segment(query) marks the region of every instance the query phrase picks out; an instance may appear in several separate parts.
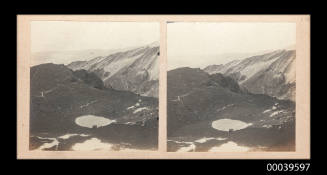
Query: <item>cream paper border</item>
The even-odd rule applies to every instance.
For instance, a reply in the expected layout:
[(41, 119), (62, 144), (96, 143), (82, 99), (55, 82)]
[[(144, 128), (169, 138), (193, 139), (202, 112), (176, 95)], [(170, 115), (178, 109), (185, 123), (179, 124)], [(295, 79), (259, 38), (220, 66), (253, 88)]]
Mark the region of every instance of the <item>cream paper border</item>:
[[(310, 157), (310, 15), (17, 15), (17, 117), (17, 158), (20, 159), (309, 159)], [(30, 21), (110, 21), (159, 22), (161, 27), (160, 30), (160, 69), (159, 92), (159, 146), (158, 151), (130, 152), (94, 151), (31, 151), (28, 149), (29, 137), (29, 107), (30, 99), (29, 95), (30, 71)], [(296, 152), (256, 152), (234, 153), (190, 152), (184, 153), (170, 152), (166, 152), (167, 146), (166, 140), (167, 138), (166, 132), (167, 120), (166, 122), (167, 78), (166, 74), (167, 68), (167, 21), (186, 22), (292, 22), (296, 23), (296, 105)]]

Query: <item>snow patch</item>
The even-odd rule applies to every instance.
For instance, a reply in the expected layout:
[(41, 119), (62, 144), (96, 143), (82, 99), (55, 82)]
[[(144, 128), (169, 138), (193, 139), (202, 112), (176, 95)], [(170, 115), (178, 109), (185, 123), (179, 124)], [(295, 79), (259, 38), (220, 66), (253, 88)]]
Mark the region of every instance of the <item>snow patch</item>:
[(196, 146), (195, 145), (193, 142), (175, 141), (177, 140), (166, 140), (169, 141), (174, 142), (180, 144), (186, 144), (189, 146), (185, 146), (180, 148), (175, 152), (186, 152), (195, 151)]
[(271, 114), (270, 117), (273, 117), (281, 113), (282, 113), (286, 112), (283, 110), (279, 110), (281, 111), (276, 111)]
[(139, 108), (133, 111), (134, 114), (140, 112), (144, 110), (149, 110), (148, 107), (143, 107)]
[(109, 143), (104, 143), (100, 140), (96, 138), (92, 138), (82, 143), (77, 143), (71, 147), (75, 151), (91, 151), (104, 150), (110, 151), (114, 150), (112, 149), (114, 145)]
[(263, 111), (263, 113), (266, 113), (271, 111), (271, 109), (266, 109), (268, 110)]
[(135, 103), (135, 105), (128, 107), (127, 110), (133, 109), (140, 106), (140, 103), (143, 101), (140, 99), (139, 98), (138, 102)]
[(62, 139), (68, 139), (74, 136), (78, 136), (85, 137), (90, 136), (86, 134), (65, 134), (67, 135), (63, 135), (57, 138)]
[(136, 108), (134, 107), (136, 106), (131, 106), (126, 109), (128, 110)]
[(64, 139), (69, 139), (69, 138), (77, 135), (79, 134), (68, 134), (64, 135), (57, 138)]
[(235, 142), (230, 141), (226, 143), (219, 146), (213, 147), (212, 148), (207, 151), (209, 152), (246, 152), (250, 150), (250, 148), (242, 146), (238, 146)]
[(270, 111), (276, 110), (279, 103), (275, 103), (272, 107), (271, 109), (266, 109), (268, 110), (263, 111), (263, 113), (272, 112)]
[(176, 152), (192, 152), (190, 151), (194, 152), (196, 147), (194, 143), (190, 142), (192, 144), (189, 144), (189, 146), (179, 148)]
[(268, 128), (272, 128), (272, 125), (264, 125), (261, 127)]
[(53, 141), (49, 143), (45, 143), (38, 148), (38, 150), (42, 150), (51, 148), (55, 146), (56, 146), (56, 150), (58, 148), (59, 142), (56, 138), (47, 138), (36, 136), (40, 139), (48, 139)]
[(195, 140), (195, 142), (200, 143), (204, 143), (210, 140), (226, 140), (226, 138), (222, 138), (218, 137), (219, 138), (209, 137), (210, 138), (205, 137), (197, 140)]

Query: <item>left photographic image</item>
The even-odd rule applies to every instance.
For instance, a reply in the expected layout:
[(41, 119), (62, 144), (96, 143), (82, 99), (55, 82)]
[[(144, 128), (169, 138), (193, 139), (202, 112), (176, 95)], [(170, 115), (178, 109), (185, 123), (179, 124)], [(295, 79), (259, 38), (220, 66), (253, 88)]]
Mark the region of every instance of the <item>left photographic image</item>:
[(58, 151), (95, 151), (99, 150), (112, 151), (156, 151), (158, 147), (158, 124), (159, 120), (158, 109), (159, 88), (160, 22), (97, 22), (51, 21), (33, 21), (29, 24), (31, 28), (30, 90), (30, 123), (29, 150)]

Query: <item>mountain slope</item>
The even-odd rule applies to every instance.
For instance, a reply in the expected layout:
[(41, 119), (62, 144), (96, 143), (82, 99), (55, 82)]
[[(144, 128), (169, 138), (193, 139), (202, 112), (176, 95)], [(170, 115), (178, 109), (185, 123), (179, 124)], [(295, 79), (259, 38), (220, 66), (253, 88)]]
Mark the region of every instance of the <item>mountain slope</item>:
[(124, 51), (117, 52), (108, 56), (100, 56), (93, 59), (89, 61), (83, 61), (73, 62), (67, 66), (73, 70), (78, 70), (83, 69), (89, 72), (93, 72), (97, 74), (103, 81), (106, 87), (111, 87), (115, 89), (133, 92), (145, 96), (158, 97), (158, 88), (159, 66), (159, 61), (158, 57), (159, 53), (159, 43), (153, 43), (146, 46)]
[[(285, 100), (280, 100), (264, 95), (258, 95), (250, 93), (244, 89), (232, 78), (226, 77), (221, 74), (209, 74), (199, 69), (187, 68), (180, 68), (168, 72), (167, 77), (167, 112), (168, 118), (167, 122), (168, 140), (168, 151), (175, 151), (182, 148), (187, 144), (191, 143), (196, 145), (195, 151), (207, 151), (215, 144), (222, 144), (228, 141), (234, 141), (240, 144), (252, 147), (264, 146), (268, 148), (281, 144), (286, 144), (286, 142), (293, 142), (295, 137), (294, 133), (295, 107), (293, 102)], [(245, 129), (234, 132), (233, 138), (228, 137), (226, 132), (218, 131), (212, 127), (213, 121), (224, 119), (237, 120), (248, 123), (250, 126)], [(218, 138), (216, 137), (227, 139), (223, 141), (219, 140), (208, 142), (195, 144), (195, 140), (206, 138)]]
[[(71, 133), (88, 135), (88, 137), (72, 138), (74, 140), (62, 140), (59, 145), (59, 150), (71, 150), (71, 146), (76, 142), (80, 142), (93, 137), (112, 143), (118, 144), (122, 142), (130, 144), (130, 147), (149, 148), (157, 148), (158, 108), (158, 99), (149, 97), (142, 97), (130, 92), (116, 90), (109, 88), (105, 88), (102, 81), (93, 73), (88, 73), (82, 70), (74, 71), (63, 65), (47, 64), (42, 64), (31, 68), (31, 90), (30, 123), (31, 147), (39, 144), (43, 141), (36, 139), (41, 137), (54, 138), (58, 138), (59, 136)], [(81, 126), (76, 123), (76, 119), (81, 116), (86, 116), (88, 115), (101, 116), (101, 117), (115, 121), (115, 122), (109, 125), (95, 129), (86, 128)]]
[(226, 75), (224, 76), (229, 76), (236, 80), (241, 85), (247, 89), (251, 92), (257, 94), (264, 94), (282, 99), (287, 99), (295, 101), (295, 83), (296, 61), (295, 63), (296, 55), (295, 50), (278, 50), (266, 54), (255, 56), (240, 60), (235, 60), (228, 63), (224, 65), (210, 65), (203, 70), (210, 74), (219, 73)]

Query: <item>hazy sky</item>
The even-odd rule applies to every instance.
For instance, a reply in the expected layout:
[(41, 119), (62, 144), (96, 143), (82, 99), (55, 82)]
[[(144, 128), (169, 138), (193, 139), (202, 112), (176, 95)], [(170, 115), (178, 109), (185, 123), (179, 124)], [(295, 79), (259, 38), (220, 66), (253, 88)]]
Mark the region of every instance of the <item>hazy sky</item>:
[(221, 23), (185, 22), (168, 23), (167, 25), (168, 69), (187, 66), (192, 67), (200, 67), (202, 68), (207, 65), (225, 63), (231, 59), (230, 56), (225, 59), (222, 55), (226, 54), (230, 55), (234, 54), (239, 55), (251, 53), (256, 53), (268, 50), (276, 50), (295, 45), (296, 41), (296, 23), (290, 23), (227, 23)]
[(31, 52), (54, 51), (81, 50), (90, 49), (117, 49), (145, 45), (159, 40), (160, 30), (160, 24), (155, 22), (148, 23), (140, 22), (81, 22), (59, 21), (33, 21), (31, 24)]

